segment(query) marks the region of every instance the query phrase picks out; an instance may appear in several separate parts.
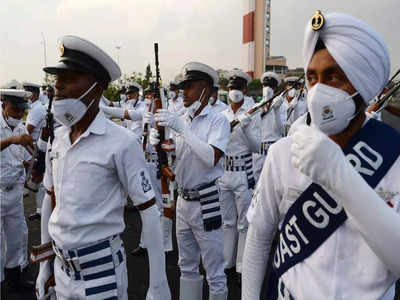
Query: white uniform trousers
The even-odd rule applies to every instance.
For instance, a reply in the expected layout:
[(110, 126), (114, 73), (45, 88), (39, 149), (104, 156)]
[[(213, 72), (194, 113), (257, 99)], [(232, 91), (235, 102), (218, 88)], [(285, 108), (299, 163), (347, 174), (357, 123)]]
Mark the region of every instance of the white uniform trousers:
[[(86, 296), (86, 289), (95, 286), (100, 286), (110, 277), (104, 277), (87, 281), (82, 279), (78, 280), (68, 276), (66, 272), (62, 268), (62, 264), (58, 258), (56, 257), (54, 265), (54, 272), (56, 284), (55, 288), (57, 300), (77, 300), (102, 299), (98, 295)], [(115, 275), (118, 297), (113, 297), (108, 299), (128, 300), (128, 295), (127, 291), (128, 287), (128, 281), (125, 251), (122, 251), (123, 260), (115, 269)], [(101, 269), (102, 265), (97, 268)]]
[(248, 222), (246, 216), (251, 202), (252, 190), (248, 188), (248, 183), (246, 171), (225, 171), (223, 176), (218, 181), (221, 196), (224, 236), (224, 250), (225, 268), (232, 268), (236, 264), (236, 268), (237, 272), (241, 273), (242, 260), (244, 245), (248, 227)]
[(266, 156), (259, 153), (253, 153), (253, 164), (254, 176), (256, 184), (257, 184), (259, 178), (263, 167)]
[(206, 271), (206, 276), (211, 293), (220, 294), (227, 291), (226, 276), (224, 272), (223, 251), (223, 232), (222, 227), (216, 230), (208, 231), (204, 231), (200, 201), (186, 201), (179, 195), (177, 202), (176, 217), (176, 230), (179, 255), (179, 265), (181, 273), (181, 279), (188, 280), (200, 280), (201, 278), (199, 271), (200, 257), (201, 257), (204, 268)]
[(28, 264), (27, 250), (28, 234), (28, 229), (24, 215), (23, 198), (23, 184), (20, 183), (13, 186), (12, 190), (6, 191), (0, 189), (0, 204), (1, 206), (0, 211), (1, 217), (0, 246), (1, 256), (0, 261), (1, 269), (0, 280), (4, 280), (4, 267), (9, 268), (13, 268), (19, 266), (24, 269)]
[(151, 183), (156, 199), (156, 203), (157, 207), (161, 214), (162, 214), (163, 208), (162, 199), (161, 184), (160, 179), (157, 178), (158, 167), (157, 162), (150, 161), (146, 161), (146, 164), (148, 167), (149, 174)]

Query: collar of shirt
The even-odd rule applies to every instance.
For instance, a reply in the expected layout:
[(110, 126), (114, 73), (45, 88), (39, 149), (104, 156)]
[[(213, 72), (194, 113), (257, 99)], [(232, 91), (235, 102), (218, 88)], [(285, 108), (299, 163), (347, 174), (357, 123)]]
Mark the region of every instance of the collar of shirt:
[(22, 129), (23, 132), (25, 132), (24, 128), (22, 124), (22, 122), (16, 127), (12, 130), (4, 118), (3, 115), (2, 111), (0, 111), (0, 128), (6, 129), (4, 128), (6, 128), (10, 130), (11, 132), (15, 132), (17, 129), (20, 130)]
[[(105, 134), (106, 130), (106, 124), (107, 120), (103, 112), (99, 111), (95, 118), (89, 126), (87, 130), (76, 140), (74, 144), (77, 144), (81, 139), (86, 137), (90, 135), (91, 134), (101, 135)], [(60, 136), (64, 136), (70, 143), (69, 133), (70, 135), (71, 129), (65, 126), (61, 126), (59, 130), (60, 130)]]
[(193, 121), (198, 118), (207, 116), (210, 112), (210, 108), (211, 109), (209, 105), (206, 105), (197, 116), (194, 117), (192, 121), (191, 119), (191, 118), (188, 111), (187, 113), (186, 111), (185, 115), (185, 119), (189, 121), (190, 123), (190, 121), (194, 122)]

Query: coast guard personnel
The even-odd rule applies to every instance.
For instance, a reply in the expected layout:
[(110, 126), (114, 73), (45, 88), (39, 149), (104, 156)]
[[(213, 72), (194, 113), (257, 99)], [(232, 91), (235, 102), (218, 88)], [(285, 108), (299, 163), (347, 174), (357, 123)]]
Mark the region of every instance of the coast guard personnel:
[[(280, 107), (282, 103), (282, 97), (277, 96), (269, 105), (264, 106), (264, 107), (260, 114), (261, 120), (261, 146), (258, 153), (253, 155), (255, 179), (257, 183), (259, 177), (270, 145), (271, 145), (283, 136), (283, 128), (280, 115)], [(278, 74), (271, 72), (266, 72), (261, 76), (261, 80), (263, 87), (263, 101), (271, 99), (277, 88), (281, 83), (281, 79)]]
[(218, 181), (221, 194), (221, 198), (223, 217), (224, 241), (224, 253), (225, 269), (229, 270), (236, 265), (236, 270), (240, 282), (243, 252), (245, 243), (248, 224), (246, 217), (247, 211), (251, 201), (252, 189), (254, 188), (255, 182), (253, 171), (252, 154), (258, 152), (261, 141), (260, 118), (259, 113), (252, 118), (246, 112), (252, 107), (244, 101), (244, 91), (247, 86), (248, 82), (244, 77), (236, 74), (229, 78), (229, 97), (231, 101), (231, 105), (221, 113), (231, 122), (238, 119), (240, 120), (240, 126), (234, 129), (231, 135), (225, 153), (224, 161), (223, 165), (225, 169), (224, 174)]
[(0, 245), (1, 252), (0, 263), (1, 299), (6, 299), (6, 285), (11, 291), (18, 292), (27, 288), (33, 290), (34, 286), (33, 283), (25, 279), (22, 273), (22, 268), (28, 265), (27, 254), (27, 243), (28, 231), (24, 215), (23, 198), (23, 189), (26, 176), (24, 166), (31, 156), (25, 148), (32, 149), (33, 145), (32, 137), (27, 133), (25, 128), (21, 122), (25, 111), (29, 108), (28, 99), (32, 94), (23, 90), (11, 89), (0, 89), (0, 96), (2, 103), (2, 110), (0, 114), (0, 166), (1, 170), (0, 193), (0, 212), (1, 216)]
[[(22, 83), (24, 90), (31, 92), (32, 96), (30, 100), (31, 106), (26, 119), (26, 128), (28, 132), (32, 137), (34, 142), (38, 141), (42, 128), (45, 126), (46, 110), (40, 100), (40, 85), (34, 83), (26, 82)], [(31, 178), (27, 178), (28, 182), (27, 187), (33, 186), (33, 190), (36, 190), (35, 194), (36, 204), (36, 213), (29, 216), (30, 220), (40, 219), (40, 217), (42, 202), (45, 193), (45, 189), (42, 183), (43, 176), (44, 172), (45, 158), (45, 153), (41, 151), (38, 151), (37, 156), (37, 160), (32, 169), (32, 174)]]
[[(47, 191), (54, 191), (55, 207), (48, 221), (48, 237), (42, 236), (42, 243), (46, 243), (51, 237), (56, 258), (54, 267), (56, 299), (127, 299), (127, 276), (125, 252), (120, 236), (124, 229), (123, 211), (128, 194), (140, 212), (143, 225), (143, 239), (149, 254), (150, 281), (147, 299), (171, 299), (165, 272), (165, 264), (160, 226), (159, 216), (143, 155), (135, 134), (106, 119), (98, 106), (102, 94), (110, 82), (118, 78), (122, 73), (112, 58), (91, 42), (75, 36), (63, 36), (60, 40), (60, 62), (57, 66), (44, 68), (45, 72), (56, 75), (54, 110), (54, 117), (63, 125), (55, 130), (55, 139), (46, 156), (47, 161), (44, 182)], [(41, 265), (37, 283), (44, 283), (51, 272), (50, 265)], [(43, 287), (37, 286), (38, 293), (43, 293)], [(43, 206), (50, 206), (49, 201), (45, 201)], [(42, 231), (47, 232), (47, 227), (43, 226)]]
[(183, 101), (182, 97), (180, 97), (179, 89), (179, 85), (175, 82), (171, 82), (169, 88), (169, 95), (168, 106), (168, 110), (172, 112), (176, 112), (182, 116), (185, 112)]
[(307, 112), (307, 106), (305, 100), (303, 96), (303, 91), (302, 87), (303, 83), (301, 81), (295, 84), (298, 79), (295, 75), (284, 79), (286, 84), (286, 87), (289, 91), (283, 97), (283, 102), (281, 106), (281, 121), (283, 125), (285, 137), (289, 133), (290, 127), (296, 120)]
[(394, 298), (395, 280), (400, 277), (400, 263), (398, 252), (400, 245), (400, 184), (400, 136), (395, 130), (381, 122), (365, 117), (365, 107), (383, 88), (388, 80), (390, 69), (389, 54), (385, 43), (375, 30), (361, 20), (344, 14), (334, 13), (324, 16), (318, 11), (306, 27), (304, 46), (304, 63), (309, 90), (307, 102), (311, 119), (310, 126), (300, 126), (291, 137), (281, 139), (270, 148), (248, 215), (250, 226), (247, 238), (244, 258), (242, 299), (259, 299), (266, 263), (274, 233), (279, 226), (280, 232), (273, 263), (276, 274), (280, 277), (278, 289), (279, 299), (379, 299), (390, 300)]
[[(158, 110), (155, 119), (162, 126), (168, 127), (176, 132), (176, 151), (177, 161), (175, 170), (176, 178), (179, 188), (176, 212), (176, 230), (179, 253), (179, 265), (181, 273), (180, 284), (180, 300), (202, 300), (203, 280), (199, 273), (200, 256), (204, 267), (210, 289), (209, 300), (227, 300), (227, 288), (223, 260), (223, 239), (222, 222), (218, 189), (215, 183), (216, 179), (223, 175), (223, 170), (219, 161), (225, 151), (229, 138), (230, 133), (229, 122), (223, 115), (213, 112), (208, 105), (212, 87), (217, 83), (218, 77), (217, 72), (207, 65), (196, 62), (190, 62), (183, 67), (184, 80), (180, 84), (183, 90), (184, 98), (183, 102), (186, 109), (185, 115), (181, 117), (176, 113), (165, 110)], [(151, 129), (150, 142), (155, 145), (159, 142), (157, 129)]]
[(219, 99), (218, 98), (218, 91), (219, 87), (217, 83), (216, 85), (214, 85), (212, 89), (212, 93), (209, 99), (209, 106), (217, 113), (221, 112), (227, 109), (229, 107)]
[(122, 107), (111, 107), (103, 106), (102, 109), (103, 112), (113, 117), (119, 118), (125, 122), (127, 128), (134, 132), (138, 137), (142, 137), (143, 125), (143, 115), (146, 110), (146, 106), (144, 102), (139, 100), (139, 92), (142, 88), (138, 83), (134, 82), (130, 82), (128, 85), (126, 94), (127, 98), (125, 105)]

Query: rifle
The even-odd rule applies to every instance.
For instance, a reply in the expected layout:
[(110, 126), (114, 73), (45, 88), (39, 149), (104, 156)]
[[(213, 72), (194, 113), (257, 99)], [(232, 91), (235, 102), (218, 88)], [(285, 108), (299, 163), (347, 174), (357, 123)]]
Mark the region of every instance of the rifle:
[[(278, 96), (282, 94), (283, 97), (284, 95), (289, 91), (284, 89), (286, 88), (282, 88), (279, 90), (268, 100), (261, 101), (261, 102), (257, 104), (248, 111), (246, 112), (251, 116), (252, 116), (256, 113), (263, 107), (272, 103), (273, 100)], [(230, 122), (231, 130), (235, 129), (233, 128), (241, 122), (236, 119)], [(297, 81), (293, 83), (293, 87), (294, 86), (300, 82), (300, 81), (304, 76), (304, 74), (296, 80)]]
[[(176, 179), (174, 174), (168, 165), (168, 158), (167, 151), (169, 143), (166, 139), (166, 132), (164, 127), (160, 126), (156, 122), (156, 129), (158, 130), (160, 142), (159, 144), (155, 146), (158, 158), (158, 167), (157, 178), (159, 178), (161, 182), (161, 188), (163, 200), (163, 204), (169, 204), (169, 191), (168, 180), (173, 181)], [(155, 113), (159, 109), (163, 109), (163, 102), (165, 102), (165, 94), (161, 95), (160, 90), (160, 73), (159, 68), (158, 47), (158, 43), (154, 44), (155, 57), (156, 77), (155, 86), (154, 109)], [(164, 209), (164, 216), (171, 218), (173, 217), (173, 209), (167, 205)]]
[[(389, 90), (384, 96), (380, 95), (381, 96), (376, 98), (378, 98), (375, 104), (378, 105), (379, 109), (375, 113), (379, 112), (384, 109), (387, 105), (389, 98), (397, 89), (397, 87), (392, 93), (391, 91), (397, 86), (399, 82), (395, 82), (394, 80), (400, 73), (400, 68), (390, 79), (386, 85), (384, 89), (384, 90), (388, 89)], [(389, 94), (390, 93), (389, 97), (385, 97)]]
[(392, 87), (377, 103), (379, 105), (379, 109), (374, 113), (378, 113), (384, 109), (388, 104), (391, 97), (400, 87), (400, 81), (397, 81)]

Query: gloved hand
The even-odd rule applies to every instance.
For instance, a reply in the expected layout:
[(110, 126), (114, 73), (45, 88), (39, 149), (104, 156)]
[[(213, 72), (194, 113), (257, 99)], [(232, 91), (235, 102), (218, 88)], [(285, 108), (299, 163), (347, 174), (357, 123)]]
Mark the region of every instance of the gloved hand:
[(270, 109), (278, 109), (281, 105), (283, 102), (283, 100), (281, 96), (277, 96), (276, 99), (275, 97), (273, 101), (272, 101)]
[(154, 146), (159, 144), (160, 143), (159, 134), (158, 130), (155, 128), (151, 128), (150, 130), (149, 139), (149, 143)]
[(124, 119), (125, 111), (123, 108), (116, 107), (102, 106), (104, 105), (100, 106), (101, 109), (104, 113), (116, 118), (123, 119)]
[(186, 127), (184, 122), (179, 116), (177, 113), (168, 111), (167, 109), (159, 109), (155, 115), (155, 121), (161, 126), (169, 127), (181, 135), (184, 131), (185, 127)]
[(238, 121), (240, 122), (240, 126), (243, 128), (247, 127), (251, 122), (252, 118), (250, 114), (246, 113), (244, 113), (238, 116)]
[(54, 274), (52, 269), (51, 262), (48, 260), (40, 263), (40, 268), (38, 276), (36, 282), (36, 295), (38, 300), (43, 300), (48, 298), (51, 294), (55, 292), (54, 287), (54, 286), (49, 288), (46, 294), (45, 291), (45, 286), (50, 277)]
[(146, 124), (154, 124), (155, 120), (154, 115), (152, 112), (145, 112), (144, 116), (143, 117), (143, 122)]
[(315, 183), (319, 184), (328, 189), (335, 191), (335, 182), (341, 180), (341, 178), (337, 178), (336, 174), (340, 168), (353, 167), (346, 159), (340, 147), (326, 135), (317, 129), (313, 127), (302, 125), (293, 133), (291, 146), (292, 162), (293, 166), (311, 179)]

